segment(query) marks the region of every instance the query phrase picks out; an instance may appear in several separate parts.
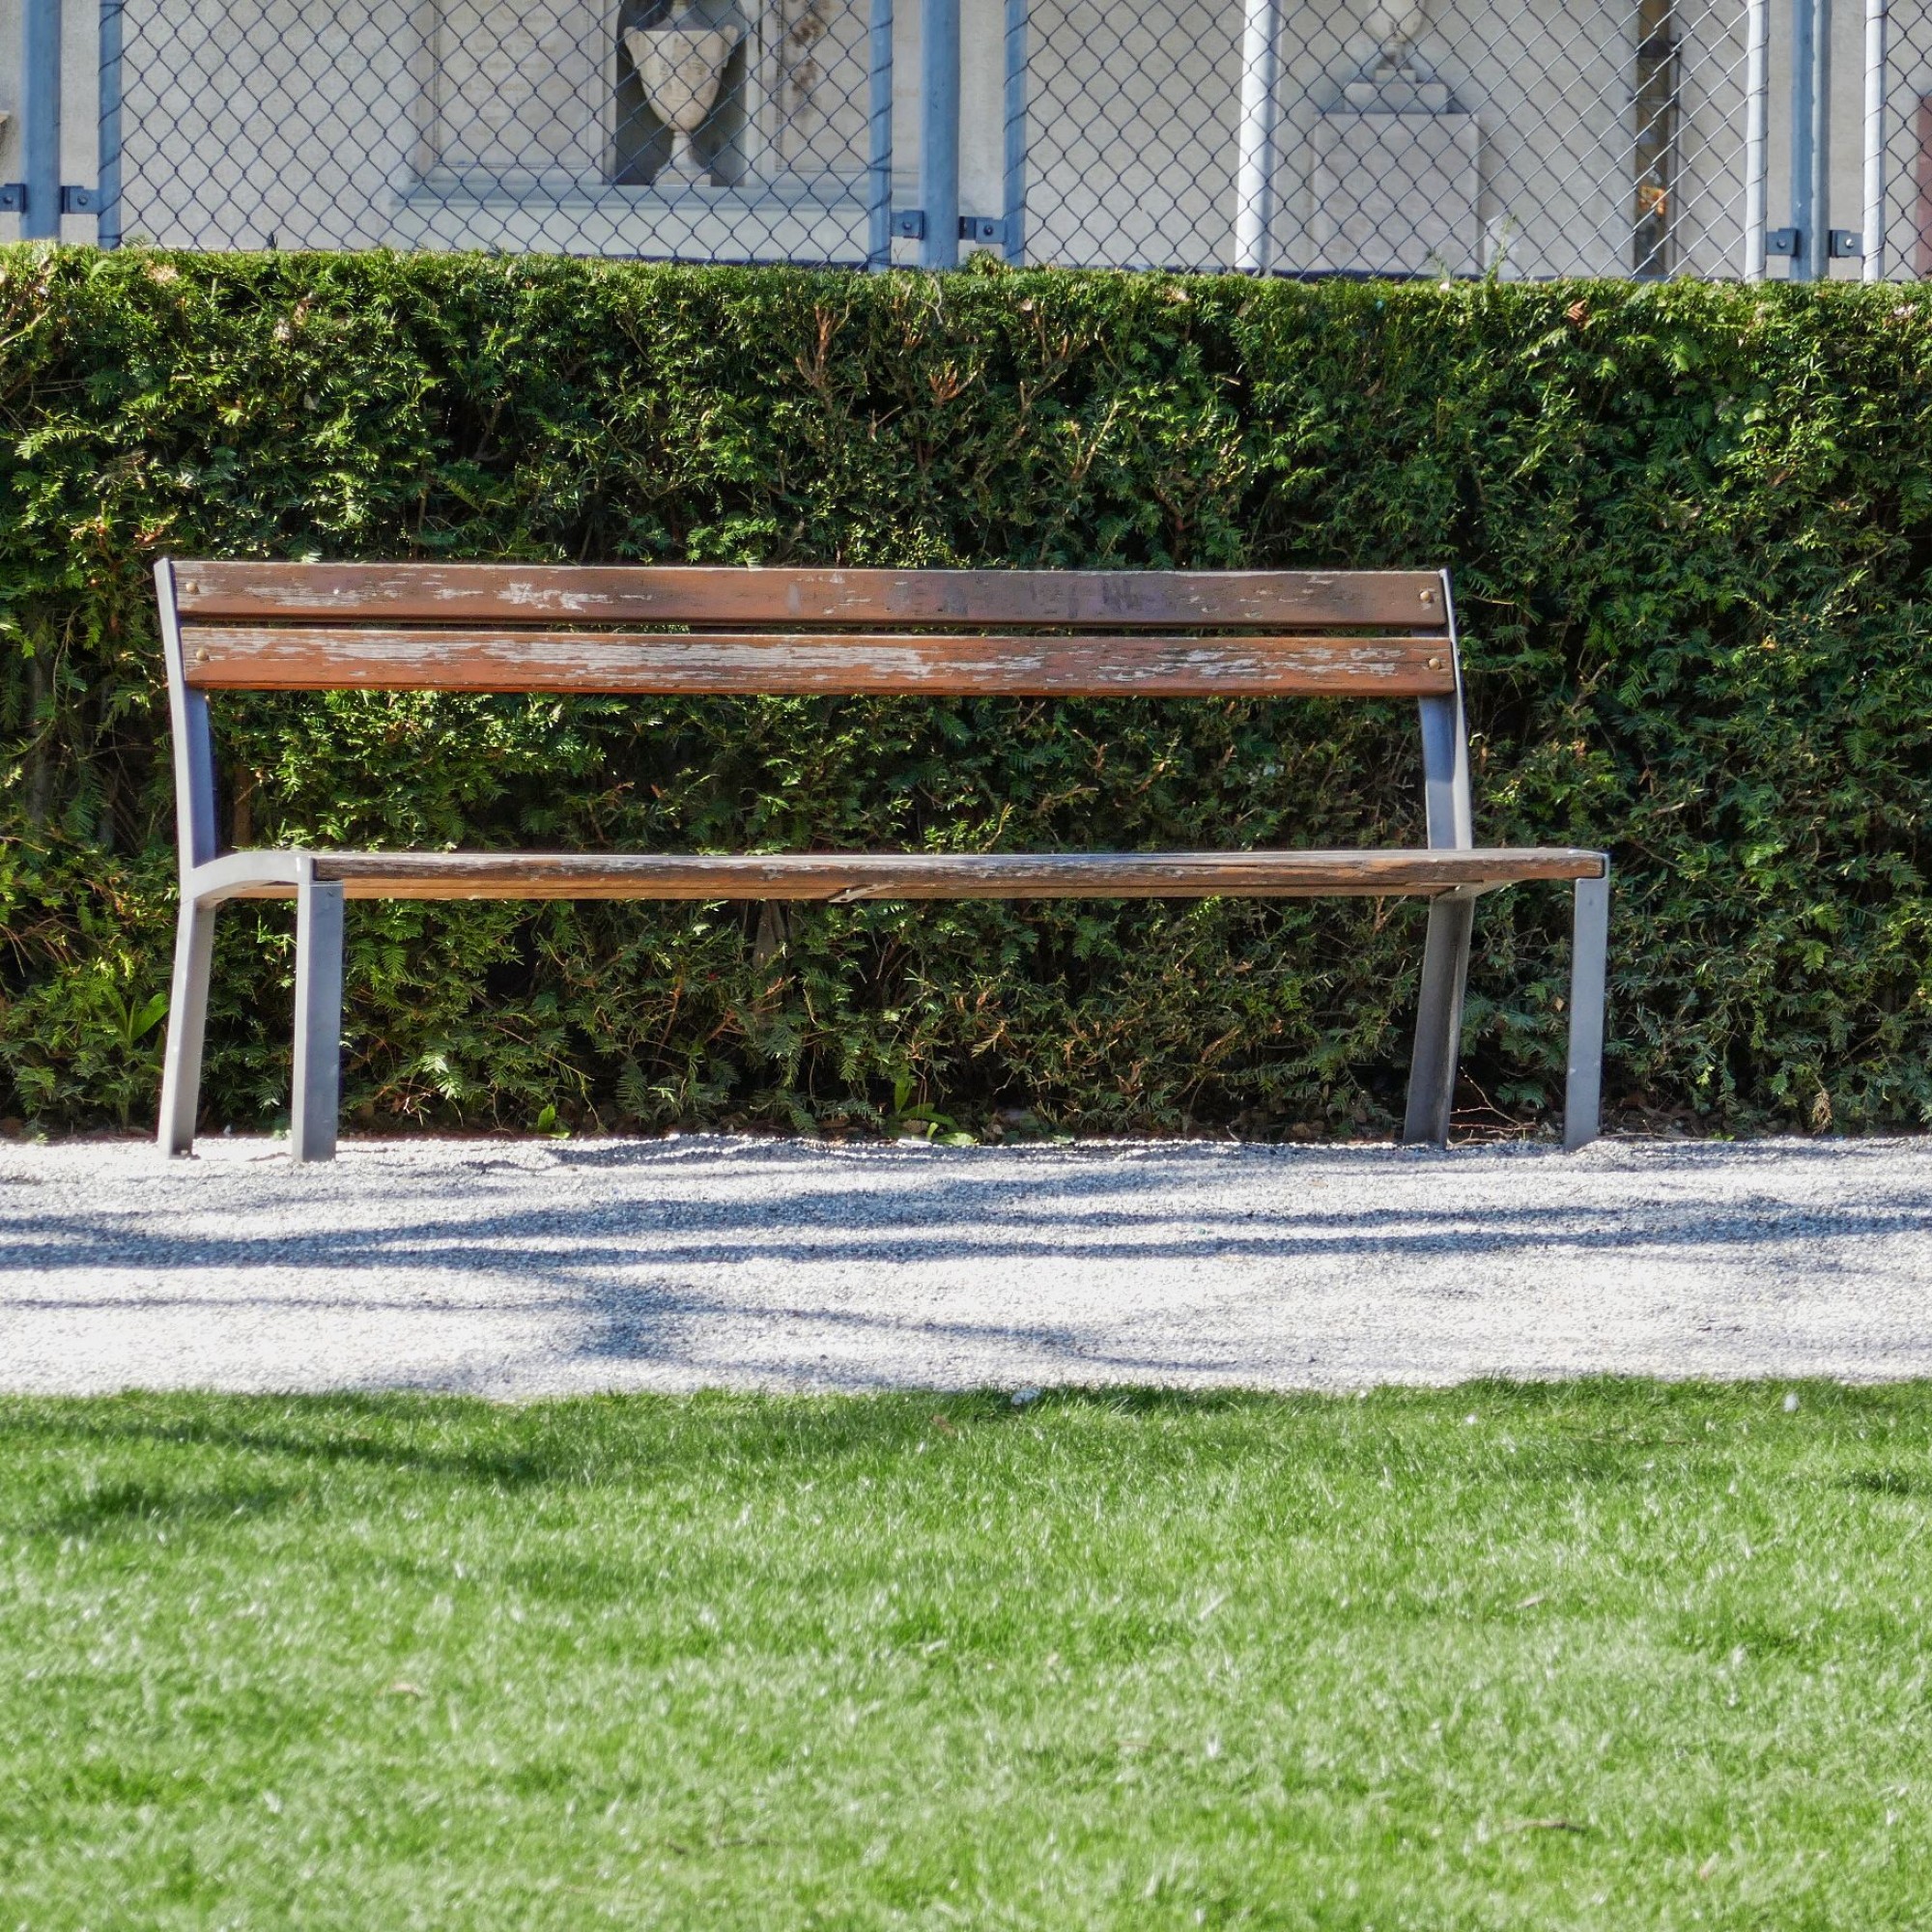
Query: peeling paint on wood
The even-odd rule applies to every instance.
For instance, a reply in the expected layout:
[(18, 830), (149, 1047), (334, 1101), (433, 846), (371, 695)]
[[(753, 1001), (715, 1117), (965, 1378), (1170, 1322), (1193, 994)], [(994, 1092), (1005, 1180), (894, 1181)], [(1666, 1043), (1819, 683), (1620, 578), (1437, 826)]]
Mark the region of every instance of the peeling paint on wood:
[(1130, 634), (1072, 637), (772, 633), (623, 633), (240, 626), (197, 623), (184, 633), (188, 684), (206, 689), (317, 690), (356, 687), (497, 692), (785, 694), (805, 693), (1055, 696), (1345, 695), (1397, 696), (1445, 696), (1456, 689), (1451, 647), (1440, 637), (1322, 638), (1302, 635), (1172, 639)]
[(803, 569), (686, 566), (603, 566), (298, 564), (203, 561), (174, 565), (184, 621), (260, 618), (327, 621), (365, 616), (381, 621), (681, 623), (738, 625), (1043, 625), (1098, 628), (1229, 626), (1301, 628), (1377, 626), (1414, 631), (1447, 631), (1441, 578), (1433, 572), (1229, 571), (1223, 572)]
[[(517, 853), (317, 853), (311, 862), (318, 881), (340, 881), (350, 898), (627, 898), (669, 900), (794, 899), (850, 903), (861, 900), (1061, 897), (1392, 895), (1477, 890), (1530, 880), (1563, 881), (1603, 875), (1602, 855), (1580, 850), (1500, 848), (1485, 850), (1270, 851), (1012, 854), (922, 854), (618, 855)], [(189, 889), (204, 903), (229, 897), (287, 897), (296, 890), (286, 853), (251, 869), (245, 854), (216, 862)]]

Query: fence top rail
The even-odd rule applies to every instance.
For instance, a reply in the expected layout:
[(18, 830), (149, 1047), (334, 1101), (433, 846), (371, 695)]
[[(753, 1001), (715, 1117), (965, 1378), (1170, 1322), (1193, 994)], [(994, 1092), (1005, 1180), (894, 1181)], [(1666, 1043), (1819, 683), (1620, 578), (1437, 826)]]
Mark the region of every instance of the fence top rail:
[(1451, 623), (1444, 579), (1435, 571), (888, 570), (724, 566), (295, 563), (178, 560), (173, 565), (178, 615), (184, 626), (226, 622), (528, 626), (624, 624), (744, 627), (834, 625), (848, 628), (1033, 626), (1072, 630), (1378, 629), (1447, 636)]

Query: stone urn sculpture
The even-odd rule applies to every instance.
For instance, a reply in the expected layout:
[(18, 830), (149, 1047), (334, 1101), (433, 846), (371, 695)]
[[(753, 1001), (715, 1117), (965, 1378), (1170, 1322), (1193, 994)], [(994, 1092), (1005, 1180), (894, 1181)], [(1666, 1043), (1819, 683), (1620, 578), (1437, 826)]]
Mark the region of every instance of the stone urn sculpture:
[(656, 178), (657, 186), (712, 185), (709, 170), (696, 154), (694, 138), (713, 112), (724, 69), (741, 36), (736, 25), (715, 26), (685, 15), (668, 26), (625, 30), (625, 40), (650, 107), (672, 132), (672, 154)]
[(1370, 9), (1366, 25), (1378, 43), (1376, 57), (1358, 77), (1343, 85), (1345, 104), (1359, 111), (1444, 113), (1449, 107), (1449, 89), (1415, 58), (1415, 46), (1427, 25), (1427, 4), (1411, 4), (1411, 0), (1379, 0)]
[(1382, 0), (1371, 10), (1368, 25), (1379, 43), (1381, 65), (1398, 70), (1406, 65), (1409, 51), (1420, 37), (1426, 22), (1426, 6), (1402, 4), (1402, 0)]

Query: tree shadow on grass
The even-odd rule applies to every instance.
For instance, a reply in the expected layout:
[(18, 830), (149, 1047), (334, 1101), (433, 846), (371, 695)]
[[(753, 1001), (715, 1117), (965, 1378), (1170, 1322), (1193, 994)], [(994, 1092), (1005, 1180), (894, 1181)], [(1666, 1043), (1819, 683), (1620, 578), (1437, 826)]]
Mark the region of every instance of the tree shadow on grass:
[(286, 1396), (142, 1394), (0, 1403), (0, 1444), (32, 1442), (59, 1450), (168, 1449), (224, 1452), (296, 1467), (270, 1483), (257, 1478), (179, 1489), (150, 1474), (100, 1481), (52, 1513), (14, 1524), (27, 1534), (84, 1535), (117, 1523), (211, 1521), (265, 1513), (302, 1493), (304, 1470), (356, 1465), (497, 1492), (630, 1484), (717, 1463), (790, 1465), (818, 1476), (842, 1461), (909, 1451), (929, 1434), (936, 1409), (955, 1431), (999, 1426), (1060, 1411), (1151, 1421), (1186, 1417), (1278, 1417), (1343, 1398), (1275, 1396), (1263, 1391), (1101, 1387), (1057, 1387), (1021, 1403), (998, 1389), (822, 1395), (717, 1393), (570, 1396), (512, 1406), (470, 1397), (397, 1393)]
[(47, 1516), (23, 1521), (16, 1528), (25, 1535), (88, 1538), (120, 1530), (234, 1523), (237, 1520), (264, 1516), (281, 1508), (298, 1492), (293, 1487), (253, 1484), (180, 1487), (157, 1481), (133, 1479), (109, 1482), (92, 1487)]

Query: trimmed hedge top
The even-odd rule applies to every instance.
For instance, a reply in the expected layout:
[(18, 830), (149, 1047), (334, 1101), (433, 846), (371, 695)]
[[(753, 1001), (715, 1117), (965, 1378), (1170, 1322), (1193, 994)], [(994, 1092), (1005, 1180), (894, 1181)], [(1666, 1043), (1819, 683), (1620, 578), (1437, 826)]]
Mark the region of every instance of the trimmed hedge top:
[[(1932, 530), (1932, 299), (1891, 287), (1286, 283), (980, 270), (941, 277), (649, 268), (538, 258), (101, 255), (26, 247), (0, 251), (0, 1113), (62, 1122), (152, 1119), (173, 895), (165, 715), (148, 569), (157, 554), (1077, 566), (1452, 566), (1464, 632), (1482, 840), (1606, 844), (1616, 856), (1610, 1100), (1726, 1126), (1918, 1124), (1932, 1118), (1926, 829), (1932, 818), (1932, 664), (1924, 598)], [(1380, 1131), (1399, 1105), (1422, 920), (1414, 904), (790, 907), (357, 906), (351, 915), (349, 1112), (360, 1122), (737, 1123)], [(683, 849), (1346, 844), (1420, 838), (1409, 709), (1242, 701), (579, 700), (351, 695), (217, 705), (235, 839)], [(1470, 1118), (1533, 1119), (1559, 1094), (1566, 924), (1559, 895), (1530, 888), (1484, 901), (1469, 1012)], [(212, 1118), (257, 1125), (287, 1110), (288, 914), (243, 907), (224, 915), (207, 1085)]]

